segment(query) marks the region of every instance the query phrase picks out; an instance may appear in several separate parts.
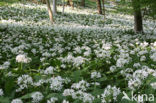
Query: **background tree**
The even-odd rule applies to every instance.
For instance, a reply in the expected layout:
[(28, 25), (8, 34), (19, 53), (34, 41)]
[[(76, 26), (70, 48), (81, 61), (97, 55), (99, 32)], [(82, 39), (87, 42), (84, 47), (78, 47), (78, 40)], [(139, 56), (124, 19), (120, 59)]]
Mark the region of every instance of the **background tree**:
[(100, 14), (102, 14), (102, 9), (101, 4), (101, 0), (97, 0), (97, 6), (99, 15)]
[(85, 0), (81, 0), (81, 6), (85, 7)]
[(48, 0), (46, 0), (46, 2), (48, 10), (50, 21), (52, 24), (54, 23), (52, 10), (50, 5), (50, 1)]
[(67, 5), (70, 5), (73, 9), (74, 7), (74, 5), (72, 0), (67, 0)]
[(141, 10), (141, 5), (140, 0), (132, 0), (132, 4), (134, 12), (134, 31), (137, 32), (143, 32), (143, 22)]
[(105, 11), (106, 13), (105, 8), (105, 0), (102, 0), (102, 6), (103, 4), (102, 9), (103, 7), (103, 13), (105, 19)]
[(42, 0), (40, 1), (44, 4), (46, 4), (46, 0)]
[(53, 0), (53, 14), (57, 14), (57, 0)]
[(62, 14), (64, 14), (65, 4), (65, 0), (62, 0), (63, 6), (62, 10)]

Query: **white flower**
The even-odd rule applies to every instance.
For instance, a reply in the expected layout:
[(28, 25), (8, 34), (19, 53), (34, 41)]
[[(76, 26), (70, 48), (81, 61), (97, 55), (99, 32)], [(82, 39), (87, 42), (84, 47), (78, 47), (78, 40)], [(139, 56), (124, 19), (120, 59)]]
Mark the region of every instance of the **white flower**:
[(33, 84), (33, 80), (31, 76), (27, 75), (23, 75), (19, 77), (18, 76), (17, 84), (19, 85), (24, 84), (28, 85), (26, 84)]
[(110, 69), (111, 72), (114, 72), (116, 70), (116, 66), (111, 66)]
[(129, 59), (119, 58), (116, 63), (117, 67), (123, 67), (124, 65), (129, 63), (129, 60), (127, 60)]
[(0, 89), (0, 96), (3, 96), (4, 94), (2, 89)]
[(100, 86), (100, 83), (98, 82), (92, 82), (91, 84), (93, 85)]
[(33, 83), (33, 86), (40, 86), (47, 81), (43, 80), (45, 79), (41, 79), (37, 82)]
[(100, 78), (101, 76), (100, 72), (95, 72), (97, 71), (91, 73), (91, 78), (95, 79), (96, 78)]
[(141, 56), (140, 61), (145, 61), (146, 59), (146, 57), (145, 56)]
[[(101, 99), (102, 103), (112, 102), (112, 99), (116, 101), (118, 100), (116, 100), (118, 95), (121, 93), (120, 88), (115, 87), (117, 86), (111, 87), (113, 86), (108, 85), (105, 89), (103, 94), (101, 94)], [(114, 97), (111, 99), (110, 97), (108, 100), (108, 96), (109, 98), (110, 96)], [(106, 99), (107, 97), (107, 101)]]
[(61, 64), (61, 68), (65, 69), (66, 67), (66, 65), (65, 64)]
[(74, 49), (76, 53), (81, 53), (81, 48), (79, 46)]
[(156, 53), (153, 53), (150, 57), (152, 60), (156, 62)]
[(73, 94), (74, 92), (74, 90), (72, 89), (65, 89), (63, 93), (63, 96), (69, 96)]
[(46, 69), (44, 72), (44, 74), (54, 74), (54, 72), (55, 68), (51, 66), (47, 68)]
[(49, 57), (51, 56), (51, 54), (47, 52), (46, 52), (42, 54), (42, 56)]
[(135, 90), (137, 88), (139, 88), (142, 83), (140, 79), (136, 78), (134, 79), (130, 79), (128, 82), (128, 86), (130, 89)]
[(72, 88), (76, 89), (77, 90), (87, 91), (86, 90), (88, 86), (89, 88), (90, 84), (83, 80), (82, 80), (77, 83), (73, 83), (71, 87)]
[(21, 99), (14, 99), (10, 102), (13, 103), (23, 103)]
[(87, 93), (83, 93), (82, 97), (83, 95), (83, 103), (92, 103), (94, 99), (94, 96), (90, 95), (92, 94)]
[(3, 66), (9, 67), (10, 66), (10, 62), (6, 61), (7, 62), (4, 62)]
[(33, 100), (31, 101), (34, 103), (39, 103), (43, 98), (44, 97), (42, 93), (40, 92), (37, 92), (33, 93), (31, 97), (32, 97)]
[(84, 51), (84, 56), (89, 56), (91, 53), (91, 51), (86, 51), (85, 53)]
[(155, 88), (156, 90), (156, 82), (150, 84), (154, 90)]
[(31, 60), (31, 58), (29, 58), (25, 55), (24, 54), (20, 54), (16, 56), (16, 61), (20, 63), (29, 63)]
[(58, 101), (58, 98), (54, 97), (51, 97), (50, 100), (47, 100), (47, 103), (56, 103), (54, 102)]
[(112, 49), (111, 48), (111, 44), (107, 43), (105, 44), (103, 44), (102, 47), (103, 48), (106, 50)]
[(80, 56), (73, 58), (73, 63), (75, 66), (79, 66), (84, 63), (86, 59)]
[(141, 66), (140, 63), (134, 63), (133, 67), (137, 68)]
[(65, 100), (64, 99), (62, 103), (69, 103), (69, 101)]
[(62, 89), (63, 85), (64, 79), (63, 79), (59, 76), (55, 77), (54, 77), (50, 79), (49, 78), (50, 86), (51, 90), (56, 91), (60, 91)]

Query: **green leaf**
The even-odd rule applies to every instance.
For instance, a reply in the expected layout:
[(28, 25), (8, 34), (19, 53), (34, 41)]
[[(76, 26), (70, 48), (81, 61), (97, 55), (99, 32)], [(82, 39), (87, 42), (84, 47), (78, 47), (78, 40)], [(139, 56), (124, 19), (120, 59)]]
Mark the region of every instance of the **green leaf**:
[(29, 93), (19, 98), (22, 99), (27, 99), (31, 98), (31, 97), (34, 92), (30, 93)]
[(10, 79), (6, 80), (5, 85), (5, 90), (7, 95), (10, 95), (11, 92), (14, 92), (12, 91), (15, 85), (15, 84), (13, 79), (9, 78)]
[(0, 97), (0, 103), (10, 103), (10, 101), (8, 97)]

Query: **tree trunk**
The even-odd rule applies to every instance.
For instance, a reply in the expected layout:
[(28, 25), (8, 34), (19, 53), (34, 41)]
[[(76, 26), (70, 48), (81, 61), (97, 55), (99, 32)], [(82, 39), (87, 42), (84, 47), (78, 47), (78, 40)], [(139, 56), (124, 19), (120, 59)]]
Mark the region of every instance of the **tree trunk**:
[(97, 0), (97, 6), (99, 15), (100, 14), (102, 14), (101, 1), (102, 0)]
[(74, 10), (74, 5), (72, 0), (69, 0), (70, 7), (71, 5)]
[(44, 4), (46, 4), (46, 0), (42, 0), (40, 1)]
[(85, 0), (81, 0), (81, 6), (85, 7)]
[(65, 0), (63, 0), (63, 7), (62, 14), (64, 14), (65, 4)]
[(54, 23), (52, 11), (49, 0), (46, 0), (48, 10), (50, 21), (52, 24)]
[(134, 31), (137, 32), (143, 32), (143, 24), (142, 21), (143, 23), (142, 16), (140, 3), (140, 0), (132, 0), (132, 3), (134, 11)]
[(104, 18), (106, 18), (105, 15), (105, 0), (102, 0), (103, 5), (102, 3), (103, 7), (103, 12)]
[(57, 3), (57, 0), (53, 0), (53, 13), (54, 15), (57, 14), (57, 5), (56, 7)]

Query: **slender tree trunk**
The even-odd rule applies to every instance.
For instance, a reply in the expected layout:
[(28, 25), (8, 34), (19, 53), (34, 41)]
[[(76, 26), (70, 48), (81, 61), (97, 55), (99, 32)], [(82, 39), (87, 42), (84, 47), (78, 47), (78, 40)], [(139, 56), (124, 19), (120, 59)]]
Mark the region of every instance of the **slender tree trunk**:
[(103, 5), (102, 3), (103, 7), (103, 12), (104, 18), (106, 18), (105, 15), (105, 0), (102, 0)]
[(40, 1), (44, 4), (46, 4), (46, 0), (42, 0)]
[(97, 0), (97, 6), (99, 14), (102, 14), (101, 1), (102, 0)]
[(53, 13), (54, 15), (57, 14), (57, 5), (56, 7), (57, 3), (57, 0), (53, 0)]
[(64, 14), (65, 4), (65, 0), (63, 0), (63, 7), (62, 14)]
[(85, 7), (85, 0), (81, 0), (81, 6)]
[(50, 21), (52, 24), (54, 23), (52, 11), (49, 0), (46, 0), (46, 2), (48, 10)]
[(142, 21), (143, 23), (142, 16), (140, 2), (140, 0), (132, 0), (132, 3), (134, 11), (134, 24), (135, 22), (134, 27), (134, 31), (137, 32), (143, 32), (143, 25)]
[(72, 0), (69, 0), (70, 7), (71, 5), (74, 10), (74, 5)]

